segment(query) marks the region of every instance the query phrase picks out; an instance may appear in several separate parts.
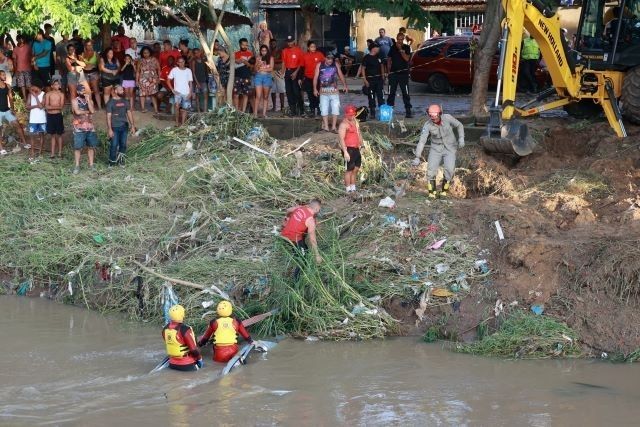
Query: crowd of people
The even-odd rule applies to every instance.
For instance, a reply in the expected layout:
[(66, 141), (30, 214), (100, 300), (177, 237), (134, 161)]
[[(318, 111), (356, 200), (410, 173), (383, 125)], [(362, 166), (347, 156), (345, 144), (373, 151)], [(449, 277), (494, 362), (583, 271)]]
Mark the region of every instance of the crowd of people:
[[(30, 148), (30, 159), (42, 154), (45, 133), (50, 135), (51, 157), (62, 157), (62, 136), (65, 130), (61, 114), (65, 104), (71, 104), (74, 148), (77, 152), (74, 173), (78, 173), (81, 149), (87, 148), (89, 168), (94, 169), (94, 149), (97, 144), (93, 115), (102, 109), (106, 115), (110, 165), (123, 164), (128, 133), (135, 132), (133, 110), (174, 113), (177, 126), (184, 123), (190, 111), (205, 112), (217, 102), (226, 103), (227, 84), (232, 86), (232, 103), (237, 110), (252, 113), (254, 117), (266, 117), (269, 110), (285, 112), (292, 117), (322, 117), (322, 130), (337, 133), (352, 129), (352, 125), (338, 127), (338, 118), (342, 110), (340, 92), (348, 92), (346, 76), (354, 74), (363, 81), (362, 91), (368, 98), (368, 117), (374, 117), (383, 104), (394, 107), (396, 94), (400, 88), (407, 118), (413, 117), (409, 89), (409, 61), (414, 41), (402, 27), (393, 39), (381, 28), (376, 40), (369, 40), (364, 57), (359, 63), (347, 46), (339, 56), (335, 49), (322, 52), (314, 40), (308, 41), (303, 51), (292, 34), (280, 44), (263, 21), (259, 26), (253, 48), (245, 37), (240, 39), (236, 50), (216, 40), (213, 47), (216, 67), (211, 67), (200, 47), (190, 48), (188, 40), (180, 40), (176, 48), (170, 40), (139, 45), (135, 37), (128, 37), (123, 26), (119, 26), (108, 47), (96, 49), (94, 40), (84, 39), (75, 30), (70, 37), (65, 33), (57, 44), (52, 36), (53, 28), (47, 24), (32, 38), (18, 33), (15, 45), (9, 35), (3, 36), (0, 52), (0, 121), (14, 125), (23, 145)], [(22, 95), (29, 117), (28, 129), (29, 143), (22, 127), (17, 124), (13, 101), (13, 90)], [(388, 80), (390, 90), (385, 100), (383, 85)], [(360, 166), (357, 159), (346, 161), (356, 169)], [(353, 179), (345, 179), (346, 188), (353, 188)], [(6, 153), (0, 139), (0, 155)], [(346, 150), (345, 158), (354, 156)]]

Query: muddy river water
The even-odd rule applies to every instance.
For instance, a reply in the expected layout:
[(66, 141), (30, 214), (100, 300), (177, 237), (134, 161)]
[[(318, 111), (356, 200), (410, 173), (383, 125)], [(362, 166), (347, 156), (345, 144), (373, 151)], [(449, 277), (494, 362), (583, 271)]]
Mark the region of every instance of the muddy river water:
[(561, 426), (640, 425), (640, 365), (617, 365), (594, 361), (503, 361), (453, 354), (437, 344), (427, 345), (412, 337), (361, 343), (331, 343), (284, 340), (266, 356), (256, 356), (246, 365), (221, 378), (217, 376), (218, 366), (209, 361), (199, 373), (184, 373), (165, 370), (152, 375), (147, 374), (164, 355), (159, 328), (127, 323), (120, 319), (37, 299), (0, 296), (0, 311), (4, 318), (0, 364), (0, 425), (21, 426), (49, 425), (76, 426), (272, 426), (348, 426), (393, 425), (414, 426), (449, 425)]

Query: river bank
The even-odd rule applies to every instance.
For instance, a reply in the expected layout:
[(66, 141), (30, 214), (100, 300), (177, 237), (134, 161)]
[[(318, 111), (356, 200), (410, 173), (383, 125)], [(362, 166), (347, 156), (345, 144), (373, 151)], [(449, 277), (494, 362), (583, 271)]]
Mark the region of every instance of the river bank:
[[(638, 268), (635, 244), (638, 234), (638, 128), (624, 145), (612, 139), (605, 124), (552, 119), (532, 121), (542, 151), (513, 164), (499, 162), (472, 146), (461, 151), (451, 199), (425, 202), (424, 167), (411, 168), (410, 144), (416, 139), (415, 126), (386, 138), (371, 129), (365, 159), (363, 192), (355, 199), (343, 195), (340, 182), (341, 163), (335, 149), (335, 134), (317, 133), (275, 143), (249, 117), (226, 114), (193, 119), (185, 130), (149, 130), (132, 142), (126, 169), (99, 167), (98, 173), (72, 176), (68, 167), (47, 160), (31, 165), (16, 155), (1, 160), (5, 186), (0, 192), (3, 203), (0, 242), (4, 290), (45, 296), (102, 311), (120, 311), (135, 319), (160, 323), (165, 282), (171, 283), (196, 327), (206, 323), (209, 309), (222, 295), (232, 297), (242, 315), (262, 312), (278, 306), (282, 311), (261, 327), (264, 334), (285, 333), (329, 339), (361, 339), (393, 335), (424, 335), (469, 342), (493, 332), (510, 312), (536, 310), (568, 324), (576, 332), (585, 355), (600, 356), (604, 352), (629, 358), (640, 345), (637, 334)], [(310, 265), (298, 286), (290, 285), (291, 262), (274, 237), (287, 206), (318, 196), (326, 202), (319, 220), (320, 243), (325, 261), (319, 265)], [(233, 135), (248, 140), (273, 154), (276, 160), (229, 140)], [(379, 208), (378, 201), (388, 195), (396, 201), (395, 209)], [(498, 240), (494, 221), (500, 221), (506, 239)], [(308, 139), (312, 140), (299, 154), (287, 154)], [(428, 249), (435, 243), (446, 239), (441, 249)]]

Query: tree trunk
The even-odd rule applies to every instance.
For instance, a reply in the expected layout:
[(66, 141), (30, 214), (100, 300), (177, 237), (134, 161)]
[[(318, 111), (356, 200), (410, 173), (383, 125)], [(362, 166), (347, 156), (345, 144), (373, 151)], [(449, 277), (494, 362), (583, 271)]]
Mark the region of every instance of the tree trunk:
[(316, 11), (314, 7), (302, 7), (301, 11), (304, 21), (304, 31), (300, 37), (299, 44), (301, 48), (306, 49), (307, 42), (311, 39), (312, 35), (312, 29), (313, 19), (316, 15)]
[(474, 70), (472, 92), (471, 115), (475, 117), (486, 117), (488, 113), (486, 108), (488, 85), (491, 69), (491, 64), (497, 49), (497, 45), (501, 34), (501, 22), (504, 14), (500, 0), (487, 0), (487, 5), (484, 17), (483, 27), (480, 39), (473, 55), (473, 66)]
[(107, 48), (111, 46), (111, 38), (112, 34), (111, 25), (109, 22), (102, 22), (100, 23), (100, 27), (99, 40), (101, 41), (102, 45), (102, 49), (103, 51)]

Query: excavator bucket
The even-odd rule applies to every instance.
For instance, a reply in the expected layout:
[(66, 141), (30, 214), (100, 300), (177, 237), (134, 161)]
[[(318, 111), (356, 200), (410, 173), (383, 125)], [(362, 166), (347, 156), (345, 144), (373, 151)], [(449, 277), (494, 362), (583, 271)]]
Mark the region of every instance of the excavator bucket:
[(487, 134), (481, 137), (479, 144), (484, 150), (490, 153), (514, 155), (519, 156), (526, 156), (532, 153), (536, 144), (529, 133), (527, 125), (515, 119), (503, 123), (499, 111), (491, 111), (490, 120), (487, 129)]

